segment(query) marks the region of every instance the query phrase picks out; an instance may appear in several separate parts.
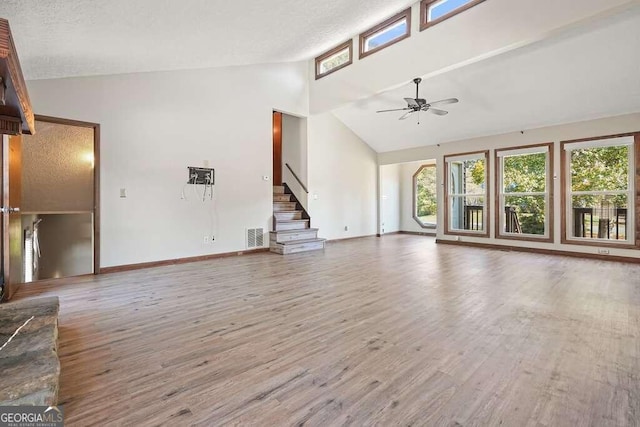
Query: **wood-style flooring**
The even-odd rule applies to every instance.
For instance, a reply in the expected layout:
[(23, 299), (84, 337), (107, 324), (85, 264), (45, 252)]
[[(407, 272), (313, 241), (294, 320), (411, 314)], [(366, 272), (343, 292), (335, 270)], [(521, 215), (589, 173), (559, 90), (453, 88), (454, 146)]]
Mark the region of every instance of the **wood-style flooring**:
[(60, 397), (68, 426), (111, 425), (192, 425), (327, 426), (358, 425), (483, 426), (628, 426), (640, 424), (640, 269), (637, 265), (439, 245), (428, 237), (397, 235), (327, 244), (326, 251), (286, 256), (261, 254), (78, 279), (65, 283), (22, 285), (16, 299), (58, 295), (61, 302), (59, 346), (62, 368)]

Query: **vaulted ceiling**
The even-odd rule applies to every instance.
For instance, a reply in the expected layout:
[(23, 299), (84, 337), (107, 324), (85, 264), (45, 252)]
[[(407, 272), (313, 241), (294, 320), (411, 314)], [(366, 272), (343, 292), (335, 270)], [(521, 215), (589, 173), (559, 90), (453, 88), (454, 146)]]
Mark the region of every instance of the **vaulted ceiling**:
[(431, 101), (452, 97), (460, 98), (460, 104), (442, 106), (450, 112), (447, 116), (437, 116), (427, 113), (420, 113), (420, 126), (415, 114), (402, 121), (397, 120), (403, 112), (376, 114), (375, 110), (406, 107), (403, 97), (415, 97), (415, 86), (410, 81), (401, 87), (341, 107), (334, 111), (335, 115), (378, 152), (384, 152), (441, 143), (463, 139), (611, 116), (640, 111), (640, 7), (587, 24), (575, 27), (540, 42), (426, 79), (421, 86), (421, 97)]
[[(528, 0), (489, 0), (448, 22), (414, 36), (321, 80), (310, 82), (311, 111), (316, 112), (331, 111), (376, 151), (384, 152), (500, 133), (640, 111), (640, 0), (543, 0), (532, 3)], [(219, 0), (1, 0), (0, 17), (9, 19), (26, 79), (36, 79), (215, 67), (308, 60), (379, 22), (418, 0), (284, 0), (235, 2)], [(410, 77), (424, 77), (420, 95), (428, 100), (456, 97), (462, 102), (447, 107), (451, 113), (444, 118), (422, 113), (419, 126), (415, 117), (398, 122), (399, 113), (375, 114), (378, 109), (405, 107), (403, 98), (415, 95)]]
[(415, 0), (245, 0), (241, 2), (224, 0), (2, 0), (0, 4), (0, 17), (9, 20), (26, 78), (32, 79), (202, 68), (305, 60), (313, 57), (415, 2)]

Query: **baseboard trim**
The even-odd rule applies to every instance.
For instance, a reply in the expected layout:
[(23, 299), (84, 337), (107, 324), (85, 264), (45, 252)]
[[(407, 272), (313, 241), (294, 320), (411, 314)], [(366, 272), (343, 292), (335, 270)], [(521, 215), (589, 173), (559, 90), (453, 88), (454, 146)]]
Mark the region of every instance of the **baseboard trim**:
[(485, 249), (507, 251), (533, 253), (547, 255), (564, 256), (578, 258), (583, 258), (615, 262), (632, 263), (636, 264), (640, 263), (640, 258), (596, 254), (547, 249), (492, 244), (471, 242), (445, 240), (441, 239), (436, 239), (436, 244), (443, 244), (459, 246), (472, 247)]
[(375, 237), (380, 237), (376, 234), (372, 234), (372, 235), (359, 236), (344, 238), (336, 239), (326, 240), (326, 243), (338, 243), (353, 240), (368, 238)]
[(413, 235), (422, 236), (426, 236), (435, 237), (437, 233), (433, 232), (424, 232), (404, 231), (399, 231), (398, 234)]
[(237, 256), (250, 255), (269, 252), (269, 248), (258, 248), (260, 249), (231, 252), (199, 256), (151, 262), (100, 268), (100, 274), (105, 274), (130, 271), (151, 268), (171, 265), (184, 264), (233, 257)]
[(377, 237), (391, 236), (394, 235), (411, 235), (422, 236), (435, 237), (437, 233), (433, 232), (434, 233), (428, 232), (424, 232), (404, 231), (395, 231), (397, 232), (392, 232), (380, 234), (377, 234)]

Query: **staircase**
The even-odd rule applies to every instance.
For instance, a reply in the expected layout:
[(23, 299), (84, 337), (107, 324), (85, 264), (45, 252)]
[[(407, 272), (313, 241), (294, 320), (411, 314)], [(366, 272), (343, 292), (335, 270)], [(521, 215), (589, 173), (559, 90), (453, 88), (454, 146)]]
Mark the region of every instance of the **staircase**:
[(325, 240), (317, 237), (318, 228), (310, 228), (310, 217), (285, 183), (283, 186), (273, 186), (273, 211), (274, 215), (273, 224), (273, 230), (270, 234), (270, 251), (276, 253), (284, 255), (324, 249), (325, 244)]

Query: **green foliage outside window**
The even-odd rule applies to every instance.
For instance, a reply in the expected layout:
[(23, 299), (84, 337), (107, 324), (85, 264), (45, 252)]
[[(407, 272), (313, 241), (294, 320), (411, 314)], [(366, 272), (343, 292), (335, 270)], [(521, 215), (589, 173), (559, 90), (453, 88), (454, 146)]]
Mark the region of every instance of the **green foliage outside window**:
[[(475, 160), (467, 161), (467, 167), (469, 171), (470, 169), (472, 181), (476, 186), (484, 187), (485, 180), (486, 176), (485, 171), (485, 163), (484, 159)], [(468, 194), (472, 191), (467, 191)]]
[[(629, 177), (628, 146), (615, 146), (580, 149), (571, 151), (571, 179), (572, 191), (627, 191), (629, 184)], [(574, 207), (589, 207), (602, 208), (602, 197), (589, 195), (574, 196)], [(616, 208), (626, 207), (627, 195), (618, 195), (607, 198), (607, 203), (611, 204)]]
[(546, 191), (546, 153), (536, 153), (527, 155), (507, 156), (503, 158), (503, 178), (504, 192), (507, 197), (505, 201), (505, 206), (514, 207), (518, 216), (523, 234), (543, 235), (545, 231), (545, 197), (524, 195), (520, 196), (509, 196), (509, 193), (533, 193)]
[(437, 207), (437, 183), (436, 170), (435, 166), (431, 167), (427, 166), (422, 168), (415, 178), (416, 204), (416, 215), (420, 218), (423, 223), (436, 223)]
[(321, 63), (321, 67), (320, 74), (324, 74), (339, 66), (344, 64), (349, 61), (350, 54), (350, 50), (346, 50), (339, 55), (332, 58), (326, 60)]

